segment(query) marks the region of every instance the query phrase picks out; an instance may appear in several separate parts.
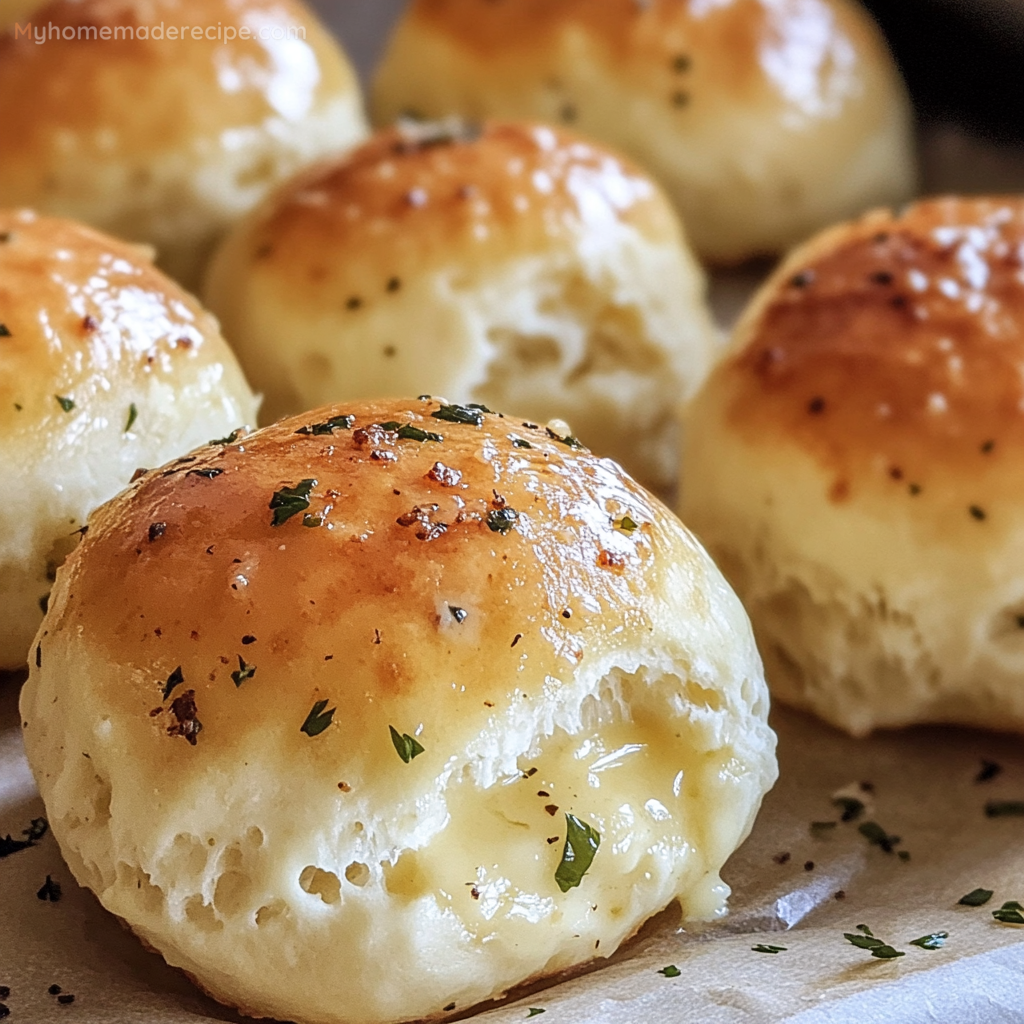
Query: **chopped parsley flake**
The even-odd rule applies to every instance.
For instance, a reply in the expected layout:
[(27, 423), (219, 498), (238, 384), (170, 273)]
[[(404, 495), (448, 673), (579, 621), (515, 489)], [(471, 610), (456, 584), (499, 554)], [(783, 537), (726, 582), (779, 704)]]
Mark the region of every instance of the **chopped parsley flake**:
[(885, 853), (893, 853), (896, 847), (901, 841), (899, 836), (889, 834), (873, 820), (860, 825), (858, 831), (873, 845), (878, 845)]
[(136, 403), (131, 403), (130, 406), (126, 424), (124, 428), (124, 433), (128, 433), (136, 421), (138, 414)]
[(985, 809), (986, 816), (992, 818), (1014, 816), (1024, 816), (1024, 801), (992, 801), (986, 804)]
[(431, 414), (432, 418), (454, 423), (477, 426), (481, 426), (484, 421), (484, 414), (480, 407), (476, 406), (443, 405)]
[(911, 941), (909, 944), (928, 950), (934, 950), (942, 948), (949, 936), (949, 933), (944, 931), (930, 934)]
[(62, 888), (59, 882), (54, 881), (48, 873), (46, 879), (43, 885), (37, 892), (37, 898), (42, 901), (47, 902), (58, 902), (62, 896)]
[(904, 952), (898, 951), (890, 945), (875, 937), (869, 928), (863, 924), (857, 926), (857, 930), (862, 934), (844, 933), (846, 940), (858, 948), (870, 951), (873, 957), (884, 960), (897, 958), (906, 955)]
[(334, 417), (322, 422), (303, 427), (295, 432), (300, 435), (317, 436), (331, 435), (336, 430), (350, 430), (355, 422), (355, 416), (346, 414)]
[(400, 734), (394, 727), (389, 725), (392, 742), (399, 756), (403, 762), (408, 764), (416, 757), (425, 752), (425, 748), (413, 737), (407, 734)]
[(423, 430), (409, 423), (403, 425), (396, 421), (389, 421), (385, 423), (375, 424), (383, 430), (397, 432), (399, 438), (421, 442), (429, 442), (441, 443), (444, 439), (442, 435), (432, 432)]
[(958, 900), (958, 905), (973, 907), (977, 907), (982, 906), (989, 902), (994, 894), (994, 891), (981, 888), (976, 888)]
[(837, 797), (832, 800), (833, 805), (842, 809), (841, 820), (844, 822), (850, 822), (858, 819), (863, 813), (865, 809), (865, 804), (857, 798), (849, 797)]
[(316, 737), (326, 730), (333, 720), (336, 708), (325, 710), (329, 701), (325, 699), (315, 702), (300, 729), (310, 737)]
[(528, 1011), (527, 1018), (528, 1019), (546, 1012), (547, 1011), (543, 1008), (530, 1007)]
[(167, 700), (173, 690), (179, 685), (184, 682), (182, 668), (180, 665), (169, 675), (162, 692), (163, 700)]
[(468, 616), (468, 612), (464, 609), (460, 607), (448, 605), (449, 611), (453, 619), (460, 625)]
[(584, 446), (575, 436), (571, 435), (562, 436), (548, 427), (546, 430), (548, 437), (573, 449), (581, 450)]
[(639, 524), (634, 521), (630, 516), (624, 515), (621, 519), (614, 521), (613, 525), (615, 529), (628, 534), (632, 534), (635, 530), (639, 529)]
[(758, 944), (750, 948), (755, 952), (770, 954), (777, 954), (784, 951), (787, 951), (787, 947), (768, 944)]
[(601, 841), (600, 834), (591, 826), (570, 813), (566, 813), (567, 834), (561, 860), (555, 873), (555, 879), (563, 894), (571, 888), (579, 886), (583, 878), (593, 861)]
[(58, 395), (54, 396), (64, 413), (70, 413), (75, 407), (75, 403), (72, 398)]
[(303, 515), (302, 525), (307, 528), (318, 528), (322, 526), (324, 521), (322, 516), (307, 513)]
[(1016, 901), (1010, 901), (1003, 904), (1000, 909), (992, 912), (993, 918), (1000, 923), (1014, 925), (1024, 925), (1024, 905)]
[(222, 468), (204, 468), (189, 470), (185, 476), (196, 476), (208, 479), (214, 479), (224, 473)]
[(0, 337), (11, 337), (12, 335), (10, 331), (6, 325), (0, 322)]
[(529, 442), (515, 435), (508, 435), (508, 438), (512, 443), (513, 448), (520, 449), (533, 449), (534, 446)]
[(491, 531), (504, 535), (511, 531), (518, 520), (518, 514), (514, 509), (507, 507), (499, 509), (493, 509), (488, 512), (486, 519), (487, 526)]
[(680, 970), (676, 965), (669, 965), (656, 972), (667, 978), (675, 978), (680, 976), (682, 972)]
[(225, 446), (235, 443), (245, 432), (244, 428), (237, 428), (224, 438), (210, 440), (207, 445), (214, 446)]
[(318, 481), (314, 479), (304, 479), (294, 487), (285, 487), (274, 493), (269, 507), (274, 513), (271, 525), (275, 527), (282, 525), (292, 517), (307, 510), (309, 506), (309, 494)]
[(231, 673), (231, 677), (236, 687), (241, 687), (242, 684), (253, 677), (256, 672), (256, 667), (245, 662), (241, 655), (238, 655), (239, 669)]

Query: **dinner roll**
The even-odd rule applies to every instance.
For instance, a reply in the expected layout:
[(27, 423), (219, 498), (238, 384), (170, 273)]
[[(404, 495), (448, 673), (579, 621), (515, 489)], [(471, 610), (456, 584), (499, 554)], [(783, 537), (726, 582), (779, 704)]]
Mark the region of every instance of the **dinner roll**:
[(1014, 731), (1024, 729), (1024, 267), (1024, 201), (1017, 199), (941, 199), (917, 204), (901, 215), (879, 212), (825, 233), (792, 255), (762, 291), (737, 328), (734, 347), (690, 409), (682, 510), (736, 586), (752, 617), (773, 691), (781, 700), (808, 709), (857, 736), (878, 728), (942, 721)]
[(702, 258), (722, 264), (780, 252), (819, 228), (877, 204), (899, 201), (912, 194), (915, 178), (909, 99), (885, 44), (866, 12), (849, 0), (717, 0), (713, 3), (669, 0), (413, 0), (392, 39), (375, 83), (374, 114), (379, 125), (400, 116), (530, 117), (568, 124), (629, 154), (661, 181), (682, 214), (688, 235)]
[(157, 247), (159, 265), (189, 287), (196, 287), (210, 250), (227, 226), (254, 206), (270, 188), (307, 163), (355, 144), (365, 133), (359, 87), (345, 56), (301, 0), (55, 0), (32, 17), (32, 33), (19, 26), (0, 36), (0, 120), (5, 132), (0, 158), (0, 206), (28, 206), (46, 213), (78, 218), (104, 230)]
[(776, 770), (761, 667), (745, 613), (709, 558), (673, 515), (612, 463), (593, 456), (574, 440), (523, 420), (422, 397), (331, 406), (210, 448), (150, 474), (92, 516), (87, 536), (60, 573), (22, 698), (25, 743), (55, 834), (74, 875), (143, 939), (220, 1000), (253, 1015), (321, 1024), (376, 1024), (457, 1014), (518, 984), (609, 955), (651, 915), (677, 898), (687, 919), (719, 917), (729, 893), (718, 872), (745, 835)]
[(136, 467), (156, 465), (256, 418), (255, 401), (213, 318), (193, 299), (152, 267), (150, 253), (72, 222), (0, 210), (0, 487), (5, 495), (0, 507), (0, 671), (23, 665), (57, 566), (77, 539), (90, 511), (126, 486)]
[(481, 129), (455, 123), (383, 131), (350, 156), (308, 171), (284, 187), (233, 231), (213, 261), (205, 295), (253, 382), (266, 396), (266, 419), (337, 400), (432, 391), (452, 398), (515, 408), (541, 422), (562, 416), (598, 453), (615, 457), (649, 486), (668, 487), (678, 465), (676, 407), (707, 375), (716, 341), (704, 300), (704, 277), (687, 249), (674, 214), (659, 189), (637, 169), (606, 150), (559, 130), (528, 124), (490, 123)]

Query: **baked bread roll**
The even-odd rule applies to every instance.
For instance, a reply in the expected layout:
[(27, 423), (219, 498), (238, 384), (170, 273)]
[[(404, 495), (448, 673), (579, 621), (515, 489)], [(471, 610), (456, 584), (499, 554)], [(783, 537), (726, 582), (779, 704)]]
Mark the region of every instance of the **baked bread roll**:
[(0, 210), (0, 487), (5, 495), (0, 507), (0, 670), (23, 666), (57, 566), (75, 543), (90, 511), (126, 486), (136, 468), (160, 464), (198, 444), (255, 420), (257, 404), (212, 317), (192, 298), (151, 266), (151, 253), (71, 222)]
[(36, 10), (43, 6), (46, 0), (0, 0), (0, 31), (17, 23), (22, 23)]
[(14, 27), (0, 37), (0, 120), (6, 137), (0, 157), (0, 206), (26, 206), (44, 213), (77, 218), (115, 235), (156, 246), (159, 265), (189, 288), (197, 288), (209, 252), (226, 227), (254, 206), (275, 185), (309, 162), (356, 144), (365, 134), (359, 87), (347, 58), (301, 0), (55, 0), (33, 16), (34, 31), (48, 34), (45, 42)]
[(60, 573), (22, 698), (25, 744), (56, 836), (74, 875), (141, 937), (218, 999), (249, 1014), (319, 1024), (367, 1024), (443, 1017), (504, 993), (510, 986), (610, 954), (652, 914), (678, 897), (687, 919), (719, 916), (728, 896), (718, 871), (745, 835), (776, 770), (761, 668), (745, 613), (706, 554), (673, 515), (620, 471), (563, 436), (523, 420), (424, 398), (333, 406), (279, 423), (148, 475), (93, 515), (87, 535)]
[(822, 227), (876, 205), (900, 201), (912, 195), (916, 176), (909, 99), (884, 41), (867, 14), (851, 0), (717, 0), (712, 4), (673, 0), (513, 0), (412, 0), (390, 43), (374, 87), (374, 118), (381, 125), (401, 116), (531, 117), (570, 125), (593, 138), (615, 146), (650, 170), (675, 201), (693, 245), (704, 259), (722, 264), (780, 252)]
[(793, 254), (764, 288), (738, 326), (732, 349), (690, 409), (681, 510), (730, 578), (751, 614), (774, 695), (858, 736), (877, 728), (940, 721), (1009, 730), (1024, 730), (1024, 277), (1024, 202), (1018, 199), (941, 199), (917, 204), (898, 217), (883, 211), (827, 232)]
[(676, 408), (707, 375), (716, 341), (704, 300), (704, 277), (687, 249), (674, 213), (658, 188), (637, 169), (606, 150), (558, 130), (526, 124), (489, 123), (482, 129), (455, 123), (422, 127), (408, 126), (380, 133), (348, 157), (301, 173), (233, 231), (211, 265), (205, 295), (255, 386), (264, 394), (266, 420), (332, 401), (430, 392), (517, 410), (541, 422), (560, 416), (599, 454), (615, 457), (644, 483), (664, 489), (672, 484), (678, 464)]

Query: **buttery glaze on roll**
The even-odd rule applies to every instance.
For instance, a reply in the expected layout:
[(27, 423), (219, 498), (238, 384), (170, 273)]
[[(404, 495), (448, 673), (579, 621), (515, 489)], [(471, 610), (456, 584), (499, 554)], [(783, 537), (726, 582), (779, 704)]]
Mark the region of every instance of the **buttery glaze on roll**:
[(0, 507), (0, 670), (23, 666), (57, 567), (77, 539), (91, 511), (127, 485), (135, 468), (155, 465), (255, 418), (257, 404), (212, 317), (194, 299), (152, 267), (151, 252), (110, 238), (74, 222), (0, 210), (0, 487), (5, 495)]
[(375, 84), (374, 115), (379, 125), (401, 116), (531, 117), (568, 125), (618, 148), (649, 169), (668, 191), (700, 256), (714, 263), (734, 263), (753, 256), (778, 253), (824, 226), (877, 205), (909, 199), (916, 179), (909, 100), (884, 41), (865, 11), (849, 0), (650, 0), (413, 0), (391, 41)]
[(26, 22), (0, 36), (0, 121), (5, 135), (0, 161), (0, 206), (26, 206), (44, 213), (73, 217), (122, 237), (156, 246), (160, 266), (191, 289), (197, 287), (210, 250), (227, 227), (259, 202), (273, 186), (320, 157), (351, 147), (366, 135), (359, 86), (347, 59), (302, 0), (54, 0)]
[(519, 983), (609, 955), (651, 915), (678, 898), (688, 919), (723, 914), (727, 892), (718, 871), (746, 834), (776, 770), (761, 667), (744, 611), (708, 557), (677, 519), (611, 462), (594, 457), (573, 439), (515, 417), (423, 399), (335, 405), (202, 450), (146, 477), (93, 515), (87, 535), (60, 573), (22, 698), (25, 744), (56, 836), (75, 876), (141, 937), (220, 1000), (250, 1014), (320, 1024), (376, 1024), (456, 1014)]
[(457, 123), (383, 131), (346, 158), (312, 169), (281, 189), (231, 234), (213, 262), (205, 294), (255, 386), (265, 394), (267, 420), (332, 401), (432, 391), (456, 400), (512, 407), (543, 422), (560, 416), (599, 454), (613, 456), (647, 485), (668, 489), (678, 466), (676, 406), (695, 391), (711, 366), (716, 339), (704, 301), (704, 282), (666, 198), (646, 175), (614, 154), (562, 130), (527, 124), (490, 123), (478, 129)]
[(826, 233), (794, 253), (761, 292), (737, 328), (733, 349), (690, 409), (682, 510), (736, 586), (755, 624), (774, 694), (855, 734), (923, 722), (949, 722), (1007, 730), (1024, 730), (1024, 444), (1024, 204), (1020, 199), (946, 199), (919, 203), (897, 217), (883, 211)]

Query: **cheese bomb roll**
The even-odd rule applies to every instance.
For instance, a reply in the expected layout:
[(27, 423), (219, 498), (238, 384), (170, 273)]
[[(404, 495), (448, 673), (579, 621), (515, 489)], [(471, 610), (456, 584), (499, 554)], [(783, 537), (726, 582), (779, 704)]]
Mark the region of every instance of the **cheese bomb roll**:
[(610, 152), (562, 131), (528, 124), (491, 123), (480, 129), (457, 123), (383, 131), (347, 158), (312, 169), (284, 187), (233, 231), (213, 262), (205, 294), (255, 386), (266, 395), (266, 419), (336, 400), (429, 391), (457, 400), (512, 407), (541, 422), (561, 416), (600, 454), (615, 457), (649, 486), (671, 486), (678, 465), (676, 408), (702, 381), (712, 361), (716, 338), (704, 302), (704, 283), (666, 198), (645, 175)]
[(695, 248), (704, 259), (723, 264), (782, 251), (821, 227), (874, 205), (902, 200), (912, 194), (915, 177), (909, 100), (885, 43), (866, 13), (849, 0), (650, 0), (413, 0), (392, 39), (375, 83), (374, 112), (378, 125), (400, 116), (528, 117), (567, 124), (628, 154), (656, 175), (677, 206)]
[(1018, 199), (942, 199), (918, 204), (899, 216), (879, 212), (829, 231), (796, 252), (762, 290), (738, 326), (733, 348), (690, 409), (682, 510), (736, 586), (752, 617), (774, 694), (858, 736), (877, 728), (939, 722), (1024, 730), (1024, 308), (1024, 202)]
[(255, 401), (213, 318), (192, 298), (152, 267), (150, 253), (72, 222), (0, 210), (0, 487), (5, 495), (0, 507), (0, 671), (23, 666), (57, 567), (84, 527), (88, 513), (127, 485), (135, 468), (156, 465), (256, 418)]
[(651, 915), (678, 898), (687, 919), (722, 915), (728, 893), (718, 871), (744, 837), (776, 769), (761, 667), (745, 613), (705, 552), (673, 515), (609, 461), (596, 458), (572, 439), (513, 417), (425, 398), (341, 404), (292, 418), (150, 474), (92, 516), (89, 532), (60, 573), (22, 698), (25, 743), (55, 833), (74, 876), (142, 938), (219, 1000), (248, 1014), (319, 1024), (379, 1024), (459, 1013), (516, 985), (610, 954)]
[(0, 205), (32, 207), (46, 213), (76, 218), (122, 237), (155, 245), (160, 266), (190, 288), (196, 287), (212, 246), (228, 226), (254, 206), (276, 184), (315, 159), (354, 146), (365, 134), (359, 87), (347, 58), (301, 0), (56, 0), (35, 13), (31, 23), (40, 31), (63, 33), (41, 45), (34, 36), (13, 28), (0, 37), (0, 119), (6, 139), (0, 155)]

